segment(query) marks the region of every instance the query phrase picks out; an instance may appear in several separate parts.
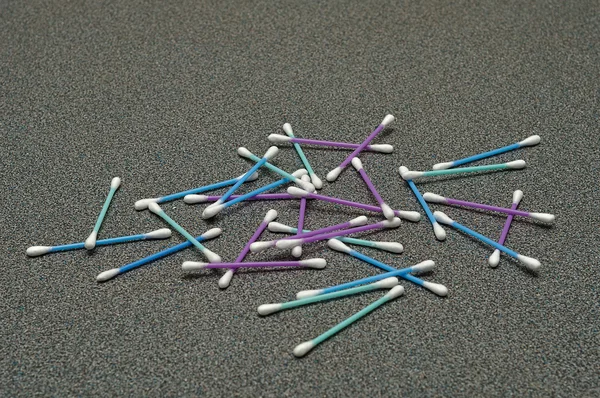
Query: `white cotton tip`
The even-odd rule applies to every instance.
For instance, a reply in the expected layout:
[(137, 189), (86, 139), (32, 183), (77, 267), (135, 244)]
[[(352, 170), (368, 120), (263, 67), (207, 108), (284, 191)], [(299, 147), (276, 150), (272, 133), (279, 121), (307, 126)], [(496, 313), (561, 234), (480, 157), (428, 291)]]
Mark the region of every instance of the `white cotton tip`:
[(299, 169), (292, 173), (293, 176), (297, 178), (301, 178), (303, 175), (307, 175), (308, 173), (308, 171), (307, 170), (302, 168), (303, 169)]
[(435, 262), (432, 260), (426, 260), (411, 267), (411, 269), (410, 273), (415, 274), (427, 272), (431, 271), (435, 266)]
[(434, 165), (433, 165), (432, 169), (435, 170), (443, 170), (451, 168), (453, 166), (454, 162), (446, 162), (442, 163), (438, 163)]
[(240, 156), (247, 158), (248, 158), (253, 155), (252, 154), (247, 148), (243, 147), (239, 147), (237, 151)]
[(323, 183), (321, 179), (315, 174), (314, 173), (310, 175), (310, 179), (312, 183), (316, 189), (320, 189), (323, 187)]
[(33, 247), (29, 247), (26, 251), (26, 254), (31, 257), (35, 257), (38, 256), (43, 255), (49, 252), (52, 247), (50, 246), (31, 246)]
[(292, 187), (294, 186), (287, 188), (287, 193), (293, 196), (298, 197), (306, 197), (310, 194), (307, 191), (297, 187)]
[(389, 289), (393, 288), (393, 287), (398, 285), (399, 281), (396, 277), (390, 277), (377, 282), (372, 285), (376, 286), (378, 288)]
[(556, 217), (552, 214), (542, 213), (530, 213), (531, 218), (540, 221), (547, 223), (551, 223), (554, 222), (555, 218)]
[(283, 233), (293, 233), (293, 228), (284, 224), (277, 222), (270, 222), (268, 225), (268, 230), (272, 232)]
[(393, 122), (397, 120), (396, 119), (393, 115), (389, 114), (387, 115), (386, 115), (381, 124), (385, 126), (387, 126)]
[(263, 220), (264, 223), (269, 223), (278, 217), (278, 214), (276, 210), (272, 209), (270, 209), (266, 214)]
[(530, 257), (522, 255), (518, 255), (517, 259), (521, 262), (526, 265), (527, 268), (533, 271), (534, 271), (538, 270), (541, 266), (541, 264), (537, 259)]
[(423, 196), (424, 200), (431, 203), (446, 203), (446, 198), (440, 195), (429, 192), (427, 192), (423, 194)]
[(392, 145), (386, 144), (374, 144), (376, 145), (371, 145), (369, 146), (371, 150), (377, 152), (384, 153), (388, 154), (393, 152), (394, 148)]
[(258, 172), (254, 172), (251, 176), (246, 179), (246, 182), (250, 182), (255, 180), (258, 179)]
[(202, 238), (207, 239), (211, 239), (221, 235), (222, 231), (222, 229), (218, 228), (212, 228), (201, 235)]
[(113, 277), (120, 274), (120, 269), (119, 268), (115, 268), (102, 272), (96, 276), (96, 281), (99, 282), (103, 282), (113, 278)]
[(512, 203), (516, 203), (519, 204), (523, 197), (523, 191), (519, 190), (515, 190), (517, 191), (514, 191), (513, 196)]
[(296, 294), (296, 298), (299, 299), (305, 298), (312, 297), (319, 295), (323, 293), (323, 290), (321, 289), (317, 290), (309, 290), (301, 291)]
[(199, 270), (205, 268), (208, 264), (209, 263), (198, 262), (188, 261), (184, 261), (182, 265), (182, 270), (186, 271)]
[(303, 175), (301, 178), (301, 180), (306, 182), (310, 182), (311, 180), (310, 176), (306, 175)]
[(205, 209), (202, 214), (202, 218), (204, 219), (208, 219), (215, 216), (217, 214), (225, 208), (226, 207), (222, 204), (214, 206), (210, 206)]
[(281, 240), (276, 242), (276, 247), (282, 249), (290, 249), (297, 246), (301, 245), (303, 241), (302, 239), (288, 239), (284, 240)]
[(341, 167), (337, 167), (329, 172), (326, 177), (326, 180), (330, 182), (332, 182), (336, 180), (339, 176), (343, 169)]
[(223, 203), (224, 202), (220, 199), (217, 200), (217, 201), (213, 203), (206, 207), (206, 209), (216, 206), (217, 206)]
[(384, 296), (387, 297), (390, 299), (394, 299), (404, 294), (404, 287), (400, 285), (398, 285), (394, 287)]
[(441, 223), (444, 224), (450, 225), (451, 224), (455, 221), (451, 219), (451, 218), (444, 213), (440, 211), (435, 211), (433, 214), (436, 220)]
[(234, 272), (231, 270), (229, 270), (219, 279), (218, 284), (219, 288), (224, 289), (225, 289), (229, 286), (232, 279), (233, 275)]
[(401, 171), (401, 175), (404, 180), (411, 180), (422, 176), (424, 172), (406, 170), (403, 174)]
[(260, 315), (265, 316), (279, 311), (283, 308), (281, 304), (263, 304), (265, 305), (260, 305), (258, 308), (258, 312)]
[(442, 241), (444, 241), (446, 238), (446, 232), (442, 226), (437, 222), (436, 221), (433, 225), (434, 234), (435, 234), (437, 240)]
[(302, 343), (295, 347), (293, 351), (294, 356), (298, 357), (302, 357), (306, 355), (309, 351), (313, 349), (315, 346), (311, 341), (307, 341), (307, 342)]
[(310, 193), (315, 192), (315, 186), (310, 182), (299, 180), (298, 180), (294, 182), (299, 185), (301, 187), (306, 191)]
[(376, 248), (390, 252), (395, 253), (402, 253), (403, 251), (403, 245), (399, 243), (395, 242), (375, 242), (376, 244)]
[(363, 165), (361, 160), (359, 158), (355, 157), (356, 158), (353, 158), (351, 162), (353, 167), (358, 171), (359, 170), (363, 169)]
[(435, 283), (427, 282), (423, 282), (423, 287), (429, 290), (435, 294), (439, 296), (443, 297), (447, 296), (448, 292), (448, 289), (443, 285)]
[(500, 251), (497, 249), (496, 248), (490, 257), (489, 256), (488, 262), (490, 266), (494, 268), (498, 266), (500, 259)]
[(522, 169), (526, 167), (526, 162), (523, 160), (516, 160), (514, 161), (513, 161), (505, 163), (506, 166), (512, 169)]
[(387, 220), (382, 222), (382, 225), (386, 228), (396, 228), (400, 226), (401, 222), (400, 218), (399, 218), (396, 217), (391, 220)]
[(149, 204), (155, 202), (161, 198), (146, 198), (148, 199), (143, 199), (136, 201), (134, 205), (135, 209), (136, 210), (140, 211), (141, 210), (147, 209)]
[(145, 234), (145, 238), (148, 239), (164, 239), (168, 238), (172, 236), (172, 232), (170, 229), (166, 228), (162, 228)]
[(542, 138), (538, 135), (533, 135), (519, 142), (520, 146), (534, 146), (540, 143), (541, 139)]
[(290, 141), (292, 137), (285, 136), (280, 134), (271, 134), (268, 136), (268, 140), (274, 143), (285, 143)]
[(350, 227), (360, 226), (364, 225), (368, 223), (368, 218), (365, 216), (360, 216), (356, 218), (351, 220), (348, 222)]
[(317, 269), (322, 269), (326, 267), (326, 260), (322, 258), (312, 258), (314, 259), (300, 260), (299, 262), (301, 265), (307, 267)]
[(96, 245), (97, 233), (96, 231), (93, 231), (86, 240), (84, 244), (84, 246), (87, 250), (91, 250), (95, 248)]
[(283, 131), (291, 138), (295, 137), (294, 136), (293, 130), (291, 125), (289, 123), (285, 123), (282, 128), (283, 128)]
[(389, 220), (393, 219), (395, 217), (395, 213), (393, 209), (388, 205), (386, 203), (382, 203), (380, 206), (383, 212), (383, 215)]
[(417, 222), (421, 220), (421, 215), (419, 212), (413, 211), (403, 211), (401, 210), (397, 212), (399, 217), (406, 220), (413, 222)]
[(218, 263), (222, 262), (222, 261), (221, 257), (217, 254), (207, 249), (205, 249), (204, 251), (203, 249), (203, 254), (206, 256), (210, 263)]
[(162, 211), (161, 207), (156, 203), (154, 202), (148, 204), (148, 208), (152, 213), (157, 214), (161, 213)]
[(337, 251), (345, 253), (349, 253), (353, 250), (352, 249), (338, 239), (329, 239), (327, 243), (328, 247), (336, 251)]
[(120, 177), (114, 177), (111, 182), (111, 189), (116, 189), (120, 186), (122, 181)]
[(292, 249), (291, 253), (294, 258), (298, 258), (302, 256), (302, 246), (297, 246)]
[(186, 204), (190, 204), (203, 203), (207, 201), (208, 200), (208, 196), (204, 195), (191, 194), (187, 194), (183, 199)]
[(256, 253), (262, 252), (270, 248), (275, 246), (275, 241), (261, 241), (257, 242), (253, 242), (250, 246), (250, 248), (251, 252)]
[(268, 161), (270, 160), (278, 154), (279, 150), (280, 149), (276, 146), (271, 146), (264, 155), (263, 157), (267, 159)]

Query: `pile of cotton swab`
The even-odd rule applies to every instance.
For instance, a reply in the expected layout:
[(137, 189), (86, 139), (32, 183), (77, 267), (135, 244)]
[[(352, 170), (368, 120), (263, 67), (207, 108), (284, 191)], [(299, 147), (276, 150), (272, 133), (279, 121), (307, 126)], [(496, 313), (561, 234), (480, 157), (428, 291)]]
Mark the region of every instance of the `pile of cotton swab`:
[[(400, 280), (415, 284), (441, 297), (447, 296), (448, 290), (444, 285), (424, 280), (414, 275), (430, 272), (436, 266), (433, 260), (427, 260), (409, 267), (396, 268), (351, 248), (347, 245), (360, 246), (400, 254), (406, 249), (400, 242), (374, 241), (347, 236), (368, 231), (382, 231), (400, 226), (401, 219), (418, 222), (422, 215), (416, 211), (394, 210), (389, 201), (384, 200), (360, 158), (363, 151), (378, 153), (392, 153), (393, 146), (385, 144), (371, 144), (372, 140), (396, 119), (389, 114), (361, 144), (297, 138), (289, 123), (282, 125), (285, 135), (271, 134), (267, 139), (274, 143), (291, 143), (305, 168), (290, 173), (271, 163), (280, 150), (275, 146), (270, 147), (260, 158), (242, 146), (238, 150), (238, 155), (253, 162), (246, 173), (235, 178), (176, 193), (136, 201), (135, 210), (148, 209), (184, 237), (186, 241), (131, 263), (102, 272), (95, 277), (98, 282), (104, 282), (124, 273), (194, 246), (208, 262), (203, 262), (193, 259), (183, 262), (181, 269), (186, 272), (221, 269), (225, 271), (217, 283), (221, 289), (229, 288), (236, 271), (246, 268), (298, 270), (303, 269), (323, 269), (328, 262), (323, 258), (303, 258), (303, 247), (324, 240), (331, 250), (347, 255), (379, 269), (383, 273), (327, 287), (298, 292), (295, 300), (281, 303), (260, 305), (257, 312), (262, 316), (323, 301), (384, 289), (390, 289), (384, 295), (354, 315), (315, 338), (300, 344), (293, 351), (295, 356), (302, 357), (319, 344), (384, 304), (404, 294), (404, 288), (398, 284)], [(531, 270), (538, 270), (540, 261), (507, 248), (504, 244), (514, 216), (524, 217), (547, 223), (555, 221), (552, 214), (516, 210), (524, 194), (518, 190), (514, 192), (512, 207), (506, 208), (449, 198), (427, 192), (422, 196), (412, 179), (463, 173), (520, 169), (525, 167), (525, 161), (519, 160), (501, 164), (456, 168), (454, 167), (524, 147), (536, 145), (540, 142), (539, 136), (531, 136), (521, 142), (459, 160), (434, 165), (431, 171), (410, 171), (405, 166), (400, 167), (400, 174), (414, 194), (432, 225), (436, 239), (444, 241), (447, 234), (441, 224), (451, 226), (496, 248), (489, 258), (489, 264), (495, 268), (499, 263), (501, 252), (518, 260)], [(167, 215), (159, 204), (183, 198), (186, 204), (211, 203), (202, 212), (202, 219), (214, 218), (223, 210), (241, 202), (293, 200), (300, 204), (297, 226), (289, 226), (274, 221), (279, 214), (273, 209), (268, 211), (235, 260), (226, 261), (201, 243), (221, 235), (222, 229), (213, 228), (196, 237)], [(363, 204), (314, 192), (323, 188), (323, 182), (312, 167), (301, 145), (327, 146), (353, 150), (342, 163), (327, 174), (326, 181), (333, 182), (351, 164), (372, 196), (375, 204)], [(169, 238), (172, 230), (164, 228), (149, 233), (96, 240), (114, 195), (121, 184), (120, 178), (115, 177), (101, 212), (91, 233), (85, 242), (53, 246), (34, 246), (27, 249), (27, 255), (34, 257), (49, 253), (85, 248), (91, 250), (96, 247), (120, 243)], [(498, 243), (458, 223), (440, 211), (432, 212), (427, 202), (473, 208), (502, 213), (508, 215)], [(309, 216), (309, 199), (349, 206), (383, 216), (382, 220), (370, 224), (365, 215), (337, 224), (311, 230), (304, 228)], [(291, 260), (245, 261), (250, 253), (263, 252), (269, 249), (290, 250)], [(281, 178), (246, 193), (235, 194), (246, 183), (256, 180), (264, 170)], [(277, 240), (258, 241), (266, 229), (272, 232), (291, 235)], [(224, 194), (209, 196), (202, 193), (226, 187), (230, 187)], [(298, 185), (287, 187), (287, 193), (267, 193), (290, 184)]]

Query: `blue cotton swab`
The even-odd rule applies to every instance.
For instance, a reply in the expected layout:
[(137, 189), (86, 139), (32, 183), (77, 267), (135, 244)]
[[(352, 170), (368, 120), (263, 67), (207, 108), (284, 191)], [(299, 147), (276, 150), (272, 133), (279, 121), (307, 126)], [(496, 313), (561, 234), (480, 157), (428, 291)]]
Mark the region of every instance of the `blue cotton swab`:
[(533, 135), (519, 142), (500, 148), (461, 159), (449, 162), (435, 164), (432, 168), (435, 170), (440, 170), (447, 169), (465, 164), (497, 155), (524, 147), (538, 145), (541, 139), (539, 135)]
[(455, 174), (476, 172), (505, 170), (522, 169), (526, 167), (526, 162), (523, 160), (517, 160), (510, 162), (497, 164), (478, 166), (467, 167), (451, 169), (424, 171), (410, 171), (408, 170), (401, 174), (403, 179), (410, 180), (421, 177), (432, 177), (444, 175), (451, 175)]
[[(167, 228), (163, 228), (144, 234), (130, 235), (100, 240), (96, 241), (96, 246), (103, 246), (136, 241), (159, 239), (165, 239), (171, 237), (171, 230)], [(33, 246), (28, 248), (26, 252), (28, 256), (33, 257), (40, 256), (49, 253), (83, 249), (85, 244), (84, 242), (53, 246)]]
[[(96, 277), (97, 282), (104, 282), (118, 275), (126, 272), (175, 253), (192, 246), (191, 241), (187, 241), (171, 247), (154, 254), (121, 267), (108, 270), (101, 273)], [(222, 230), (218, 228), (213, 228), (194, 239), (199, 242), (200, 242), (217, 237), (222, 233)]]
[(116, 191), (119, 187), (121, 183), (121, 179), (118, 177), (114, 177), (111, 182), (111, 187), (108, 195), (105, 201), (92, 232), (86, 240), (84, 246), (87, 250), (91, 250), (95, 248), (97, 236), (101, 226), (104, 218), (109, 207), (113, 197)]
[[(321, 189), (323, 185), (322, 181), (316, 174), (309, 163), (302, 149), (299, 144), (294, 142), (293, 145), (301, 160), (304, 165), (313, 184), (316, 189)], [(288, 123), (284, 123), (283, 128), (284, 132), (291, 138), (295, 138), (291, 125)]]

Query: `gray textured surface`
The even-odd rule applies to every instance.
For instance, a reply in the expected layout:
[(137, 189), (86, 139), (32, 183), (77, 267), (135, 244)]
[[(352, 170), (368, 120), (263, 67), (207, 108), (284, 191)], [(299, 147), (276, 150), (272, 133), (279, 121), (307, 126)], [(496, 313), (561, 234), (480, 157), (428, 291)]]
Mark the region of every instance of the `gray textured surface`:
[[(4, 197), (1, 208), (0, 394), (7, 396), (171, 395), (310, 396), (373, 396), (399, 394), (414, 396), (595, 396), (599, 395), (598, 191), (600, 66), (598, 3), (594, 1), (384, 2), (140, 2), (3, 1), (0, 5), (0, 184)], [(446, 243), (436, 242), (426, 221), (371, 235), (375, 239), (400, 241), (407, 249), (403, 255), (364, 251), (399, 268), (430, 258), (439, 265), (426, 279), (447, 285), (451, 292), (445, 300), (407, 283), (405, 297), (387, 305), (298, 361), (290, 353), (295, 345), (317, 335), (380, 296), (373, 293), (260, 318), (255, 311), (258, 304), (289, 299), (299, 290), (321, 287), (377, 273), (372, 267), (317, 245), (305, 249), (306, 256), (324, 256), (330, 264), (324, 271), (239, 272), (225, 292), (216, 287), (220, 272), (182, 273), (181, 261), (201, 257), (189, 250), (100, 285), (93, 279), (101, 271), (127, 263), (182, 240), (177, 236), (166, 242), (147, 242), (30, 258), (24, 256), (27, 246), (81, 241), (90, 233), (113, 176), (124, 178), (99, 236), (106, 237), (143, 232), (165, 226), (154, 214), (133, 211), (135, 200), (173, 192), (240, 175), (251, 165), (234, 153), (241, 144), (260, 155), (269, 146), (265, 137), (289, 121), (299, 137), (360, 142), (387, 112), (398, 116), (398, 122), (375, 141), (397, 146), (393, 155), (362, 155), (366, 170), (392, 206), (416, 210), (418, 205), (395, 171), (402, 163), (416, 170), (539, 134), (543, 144), (482, 163), (523, 158), (529, 163), (526, 170), (427, 180), (419, 188), (455, 197), (508, 206), (515, 188), (525, 192), (521, 208), (556, 213), (557, 225), (548, 228), (522, 219), (514, 222), (507, 245), (541, 260), (544, 266), (536, 277), (505, 257), (497, 270), (486, 266), (491, 249), (451, 229)], [(195, 235), (215, 225), (224, 228), (224, 234), (207, 246), (232, 261), (271, 205), (280, 212), (280, 222), (295, 223), (297, 202), (261, 203), (239, 206), (208, 223), (200, 219), (202, 207), (175, 202), (163, 208)], [(444, 207), (456, 219), (492, 237), (498, 237), (505, 217)], [(371, 203), (371, 198), (356, 173), (348, 169), (336, 183), (325, 187), (323, 193)], [(362, 212), (311, 202), (306, 227), (316, 228), (355, 217)], [(305, 149), (321, 178), (348, 154), (345, 150)], [(283, 147), (275, 163), (290, 171), (301, 165), (291, 147)], [(264, 171), (253, 188), (275, 178)], [(278, 258), (279, 252), (266, 252), (254, 258)]]

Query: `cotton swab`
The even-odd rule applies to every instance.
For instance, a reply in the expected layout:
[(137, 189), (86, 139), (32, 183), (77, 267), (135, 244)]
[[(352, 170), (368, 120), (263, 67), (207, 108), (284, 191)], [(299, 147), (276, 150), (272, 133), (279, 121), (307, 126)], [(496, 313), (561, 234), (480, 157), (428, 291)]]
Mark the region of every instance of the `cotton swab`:
[(235, 269), (242, 268), (291, 267), (305, 267), (317, 269), (323, 269), (326, 265), (326, 260), (321, 258), (314, 258), (312, 259), (293, 261), (256, 262), (228, 263), (207, 263), (187, 261), (182, 264), (182, 269), (186, 271), (205, 269), (212, 269), (235, 268)]
[[(192, 246), (191, 242), (187, 241), (166, 249), (152, 255), (118, 268), (114, 268), (100, 273), (96, 278), (97, 282), (104, 282), (118, 275), (126, 272), (175, 253)], [(217, 237), (222, 233), (222, 230), (214, 227), (195, 239), (200, 242)]]
[[(331, 249), (348, 254), (363, 261), (389, 272), (394, 272), (398, 270), (388, 265), (354, 250), (337, 240), (333, 239), (328, 241), (328, 245)], [(404, 274), (400, 274), (399, 276), (429, 290), (439, 296), (445, 297), (449, 290), (443, 285), (425, 281), (410, 275)]]
[[(507, 218), (498, 241), (499, 244), (503, 245), (505, 241), (513, 219), (514, 215), (510, 214)], [(490, 257), (489, 256), (488, 262), (491, 267), (497, 267), (499, 263), (500, 257), (500, 251), (496, 248)], [(513, 194), (511, 209), (516, 210), (523, 196), (523, 192), (520, 190), (516, 190)]]
[[(444, 229), (435, 219), (431, 210), (413, 181), (411, 179), (405, 180), (425, 212), (427, 217), (432, 225), (436, 239), (443, 242), (446, 238), (446, 233)], [(398, 169), (401, 175), (409, 170), (405, 166), (404, 165)]]
[(109, 193), (105, 201), (92, 232), (89, 236), (85, 241), (84, 246), (87, 250), (91, 250), (95, 248), (96, 244), (97, 235), (99, 231), (102, 224), (104, 218), (109, 207), (113, 197), (116, 191), (119, 187), (121, 183), (121, 179), (118, 177), (114, 177), (111, 182), (111, 185)]
[(526, 265), (527, 268), (534, 271), (539, 269), (541, 265), (537, 259), (522, 255), (476, 232), (458, 223), (442, 212), (437, 211), (433, 214), (439, 222), (445, 224), (449, 225), (461, 231), (486, 243), (516, 259)]
[(442, 163), (435, 164), (432, 168), (434, 170), (438, 170), (447, 169), (493, 156), (514, 150), (522, 147), (533, 146), (538, 145), (541, 139), (539, 135), (534, 135), (514, 144), (472, 156), (458, 160)]
[[(321, 189), (323, 185), (321, 180), (315, 173), (308, 161), (302, 149), (298, 143), (293, 143), (293, 145), (308, 173), (313, 184), (316, 189)], [(291, 125), (288, 123), (284, 123), (283, 128), (284, 132), (291, 138), (295, 138)]]
[[(300, 200), (300, 204), (298, 224), (298, 230), (301, 231), (303, 230), (306, 209), (307, 199), (305, 198), (301, 198)], [(292, 249), (292, 256), (297, 258), (301, 257), (302, 253), (302, 246), (297, 246)], [(309, 177), (305, 175), (306, 176), (302, 176), (302, 180), (306, 181)]]
[(327, 294), (300, 299), (288, 302), (271, 304), (263, 304), (258, 307), (258, 314), (265, 316), (277, 312), (302, 306), (314, 303), (343, 297), (360, 293), (367, 292), (379, 289), (390, 289), (397, 285), (398, 285), (398, 279), (394, 277), (391, 277), (372, 284), (361, 286)]
[[(270, 170), (292, 181), (300, 186), (310, 192), (314, 192), (315, 188), (313, 184), (302, 181), (297, 177), (292, 174), (290, 174), (266, 161), (263, 166)], [(260, 161), (260, 158), (253, 154), (245, 147), (239, 147), (238, 150), (238, 154), (243, 157), (247, 158), (255, 162)]]
[[(362, 226), (368, 222), (368, 218), (365, 216), (361, 216), (346, 222), (329, 226), (327, 227), (309, 232), (297, 234), (297, 235), (281, 239), (269, 241), (257, 242), (253, 243), (250, 248), (252, 252), (256, 253), (261, 252), (271, 247), (279, 247), (279, 243), (288, 240), (296, 240), (324, 234), (334, 231), (342, 230), (353, 227)], [(296, 245), (290, 247), (296, 247)]]
[(402, 176), (403, 179), (408, 180), (421, 177), (432, 177), (444, 175), (450, 175), (454, 174), (475, 172), (490, 171), (504, 170), (521, 169), (525, 168), (526, 164), (524, 160), (518, 160), (510, 162), (497, 164), (450, 169), (426, 171), (406, 171)]
[(296, 357), (302, 357), (304, 356), (317, 345), (326, 340), (353, 323), (376, 309), (386, 303), (404, 294), (404, 288), (401, 286), (394, 286), (386, 295), (379, 299), (344, 321), (312, 340), (302, 343), (295, 347), (293, 352)]
[[(140, 241), (146, 240), (163, 239), (169, 238), (171, 235), (171, 230), (167, 228), (163, 228), (148, 233), (117, 237), (106, 239), (96, 241), (96, 246), (103, 246), (122, 243)], [(49, 253), (67, 251), (79, 249), (84, 249), (85, 242), (81, 242), (77, 243), (53, 246), (33, 246), (28, 248), (26, 252), (28, 256), (33, 257), (40, 256)]]
[(555, 220), (555, 216), (551, 214), (530, 212), (504, 208), (488, 205), (448, 198), (428, 192), (424, 194), (424, 199), (429, 202), (434, 203), (456, 205), (487, 210), (494, 211), (516, 216), (528, 217), (542, 222), (551, 223)]
[(190, 234), (182, 227), (169, 217), (160, 207), (157, 203), (151, 203), (147, 206), (149, 210), (160, 217), (164, 220), (172, 227), (189, 241), (201, 252), (205, 255), (210, 262), (221, 262), (221, 257), (208, 249), (200, 243)]
[[(382, 213), (381, 207), (363, 204), (333, 197), (331, 197), (315, 193), (311, 193), (296, 187), (288, 187), (287, 193), (298, 198), (303, 197), (311, 199), (316, 199), (336, 204), (344, 205), (370, 211)], [(394, 210), (395, 215), (403, 219), (414, 222), (419, 221), (421, 217), (420, 213), (413, 211), (408, 211)]]
[[(340, 142), (326, 141), (300, 138), (294, 137), (294, 138), (278, 134), (272, 134), (268, 136), (268, 140), (274, 143), (293, 143), (340, 148), (351, 149), (357, 149), (361, 144), (356, 144)], [(375, 145), (367, 145), (363, 151), (368, 151), (388, 154), (393, 152), (393, 146), (388, 144), (377, 144)]]
[[(233, 185), (246, 175), (243, 175), (236, 178), (219, 182), (205, 186), (184, 191), (156, 198), (152, 198), (142, 199), (135, 202), (135, 209), (139, 211), (147, 208), (149, 204), (153, 202), (158, 203), (162, 203), (182, 198), (188, 195), (196, 194), (228, 186)], [(258, 173), (256, 172), (245, 180), (245, 182), (255, 181), (258, 177)]]
[(323, 240), (325, 240), (354, 233), (363, 232), (376, 229), (391, 228), (395, 228), (399, 226), (401, 222), (399, 218), (395, 218), (392, 220), (387, 220), (376, 223), (353, 228), (346, 229), (323, 234), (305, 238), (295, 239), (285, 239), (277, 242), (276, 246), (281, 249), (288, 249), (302, 244), (311, 243)]
[(396, 120), (394, 116), (389, 114), (385, 117), (380, 125), (358, 146), (338, 167), (329, 172), (326, 177), (327, 181), (331, 182), (335, 181), (343, 170), (349, 165), (353, 158), (357, 157), (374, 138), (387, 126), (391, 123)]
[(416, 273), (427, 272), (434, 268), (435, 264), (432, 260), (427, 260), (411, 267), (402, 269), (356, 280), (342, 284), (321, 289), (315, 290), (307, 290), (296, 293), (296, 298), (299, 299), (335, 292), (361, 285), (376, 282), (391, 277), (402, 277), (410, 273)]
[[(371, 241), (353, 238), (343, 237), (338, 237), (333, 239), (339, 240), (345, 243), (350, 244), (374, 248), (394, 253), (403, 253), (403, 245), (396, 242), (391, 242)], [(297, 234), (298, 229), (276, 222), (271, 222), (268, 226), (269, 231), (274, 232)], [(303, 232), (310, 232), (312, 231), (304, 229)]]
[[(232, 206), (237, 203), (242, 202), (258, 195), (266, 191), (271, 190), (277, 188), (282, 185), (289, 183), (291, 179), (285, 178), (279, 180), (265, 186), (259, 188), (253, 191), (221, 204), (207, 207), (202, 214), (202, 218), (206, 219), (214, 216), (220, 212), (224, 209)], [(299, 177), (298, 178), (307, 173), (306, 169), (299, 169), (291, 175), (295, 178)], [(186, 201), (187, 196), (184, 200)]]
[(385, 217), (388, 219), (393, 219), (395, 216), (395, 214), (391, 207), (385, 203), (370, 179), (366, 172), (364, 171), (362, 161), (358, 158), (354, 158), (351, 162), (353, 166), (358, 172), (379, 204)]
[[(250, 239), (246, 244), (234, 262), (235, 263), (241, 263), (246, 256), (250, 250), (250, 245), (257, 240), (267, 227), (269, 223), (273, 221), (278, 215), (277, 211), (271, 208), (266, 214), (263, 220), (255, 232)], [(235, 271), (236, 271), (236, 268), (230, 268), (220, 279), (218, 284), (221, 289), (224, 289), (228, 287)]]
[[(278, 200), (294, 200), (299, 199), (293, 196), (286, 193), (280, 193), (276, 194), (261, 194), (251, 197), (245, 200), (255, 201)], [(191, 204), (211, 202), (215, 202), (222, 197), (220, 196), (215, 196), (197, 195), (191, 194), (185, 196), (184, 201), (187, 204)], [(244, 195), (232, 195), (228, 198), (231, 200), (236, 199)]]

